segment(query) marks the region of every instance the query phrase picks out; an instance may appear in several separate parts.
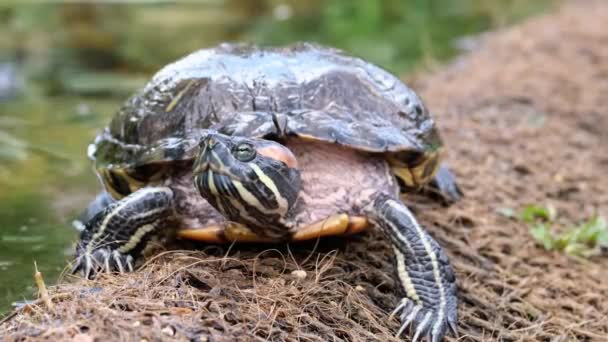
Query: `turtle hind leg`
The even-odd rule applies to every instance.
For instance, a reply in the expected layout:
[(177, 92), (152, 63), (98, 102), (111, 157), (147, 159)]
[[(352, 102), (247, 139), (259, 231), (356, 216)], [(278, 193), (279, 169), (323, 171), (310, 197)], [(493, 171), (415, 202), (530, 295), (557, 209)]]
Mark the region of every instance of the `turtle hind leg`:
[(381, 228), (385, 235), (390, 239), (395, 258), (396, 272), (396, 277), (405, 296), (393, 314), (398, 314), (403, 325), (397, 334), (401, 334), (409, 325), (414, 333), (414, 341), (422, 337), (429, 336), (431, 341), (441, 341), (449, 328), (455, 334), (457, 318), (457, 295), (454, 272), (445, 254), (437, 243), (418, 223), (407, 207), (397, 199), (384, 194), (378, 194), (365, 209), (371, 221)]
[(456, 181), (456, 177), (448, 167), (443, 163), (438, 169), (432, 180), (424, 189), (430, 196), (437, 198), (442, 202), (446, 204), (450, 204), (459, 200), (463, 197), (463, 193)]
[(86, 222), (76, 249), (77, 258), (72, 273), (82, 271), (87, 278), (91, 278), (97, 272), (103, 271), (108, 272), (116, 271), (123, 272), (132, 270), (134, 261), (140, 256), (150, 238), (166, 223), (173, 213), (173, 194), (170, 188), (164, 187), (150, 187), (143, 188), (120, 200), (111, 203)]

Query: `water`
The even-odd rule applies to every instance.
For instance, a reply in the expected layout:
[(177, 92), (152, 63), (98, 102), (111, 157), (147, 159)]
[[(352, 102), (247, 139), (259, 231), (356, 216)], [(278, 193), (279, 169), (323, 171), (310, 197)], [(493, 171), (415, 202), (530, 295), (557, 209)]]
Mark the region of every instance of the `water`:
[(0, 267), (0, 311), (5, 311), (12, 301), (32, 297), (33, 291), (31, 287), (35, 260), (47, 280), (52, 283), (65, 267), (69, 256), (73, 253), (73, 244), (77, 238), (76, 232), (70, 225), (71, 220), (98, 191), (98, 185), (85, 154), (87, 145), (117, 106), (120, 100), (106, 100), (72, 97), (42, 97), (30, 96), (0, 104), (0, 139), (4, 144), (0, 145)]
[(35, 260), (48, 283), (53, 283), (65, 268), (78, 236), (70, 223), (100, 189), (86, 155), (87, 146), (131, 91), (144, 84), (147, 78), (162, 65), (196, 49), (226, 40), (242, 40), (265, 44), (282, 44), (302, 40), (311, 40), (342, 48), (400, 74), (426, 63), (446, 59), (455, 53), (454, 38), (486, 30), (545, 8), (550, 1), (500, 0), (455, 2), (451, 0), (345, 1), (278, 2), (271, 0), (211, 0), (196, 4), (170, 5), (163, 3), (143, 5), (53, 4), (19, 6), (17, 1), (0, 5), (0, 313), (5, 312), (13, 301), (33, 298), (35, 290), (32, 286)]

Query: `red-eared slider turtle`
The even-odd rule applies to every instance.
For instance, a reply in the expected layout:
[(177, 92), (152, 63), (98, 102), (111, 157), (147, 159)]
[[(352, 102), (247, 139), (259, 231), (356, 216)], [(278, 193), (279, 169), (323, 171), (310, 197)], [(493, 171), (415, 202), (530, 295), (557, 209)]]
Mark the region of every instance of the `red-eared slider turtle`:
[(404, 295), (396, 310), (403, 323), (400, 333), (411, 323), (415, 338), (429, 336), (432, 341), (440, 341), (448, 329), (456, 332), (457, 310), (455, 275), (446, 256), (437, 243), (418, 223), (410, 211), (399, 199), (399, 191), (415, 190), (430, 182), (445, 198), (456, 199), (461, 195), (452, 175), (439, 161), (442, 145), (433, 120), (417, 95), (396, 78), (378, 67), (334, 49), (308, 44), (300, 44), (283, 48), (259, 48), (254, 46), (224, 44), (215, 48), (198, 51), (162, 69), (143, 90), (131, 97), (88, 149), (107, 194), (91, 204), (83, 221), (84, 228), (77, 249), (76, 271), (83, 271), (87, 277), (101, 271), (130, 271), (151, 236), (160, 230), (177, 229), (181, 237), (211, 242), (247, 241), (252, 242), (295, 241), (362, 231), (371, 223), (382, 230), (394, 252), (396, 276)]

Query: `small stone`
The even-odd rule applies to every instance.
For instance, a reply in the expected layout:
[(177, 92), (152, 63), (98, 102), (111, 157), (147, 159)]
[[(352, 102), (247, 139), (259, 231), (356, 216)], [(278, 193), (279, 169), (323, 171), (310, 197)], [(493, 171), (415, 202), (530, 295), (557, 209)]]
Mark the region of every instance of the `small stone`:
[(76, 334), (72, 339), (73, 342), (93, 342), (94, 340), (94, 339), (91, 335), (85, 334), (79, 333), (81, 334)]
[(172, 336), (175, 334), (175, 329), (171, 326), (167, 326), (161, 330), (165, 335)]
[(140, 321), (137, 321), (133, 322), (132, 326), (134, 327), (138, 327), (142, 324), (141, 323)]
[(364, 292), (365, 290), (361, 285), (357, 285), (355, 288), (356, 291), (359, 292)]
[(297, 279), (301, 280), (305, 279), (307, 275), (306, 271), (302, 270), (295, 270), (291, 272), (291, 275)]

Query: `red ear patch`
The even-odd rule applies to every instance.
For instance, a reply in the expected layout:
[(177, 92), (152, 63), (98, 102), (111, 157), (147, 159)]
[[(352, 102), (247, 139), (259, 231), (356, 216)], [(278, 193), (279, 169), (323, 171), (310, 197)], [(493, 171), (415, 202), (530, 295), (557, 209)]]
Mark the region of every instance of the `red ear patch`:
[(296, 158), (291, 151), (287, 148), (277, 144), (265, 146), (256, 149), (257, 153), (270, 158), (281, 161), (291, 168), (298, 168), (298, 163)]

